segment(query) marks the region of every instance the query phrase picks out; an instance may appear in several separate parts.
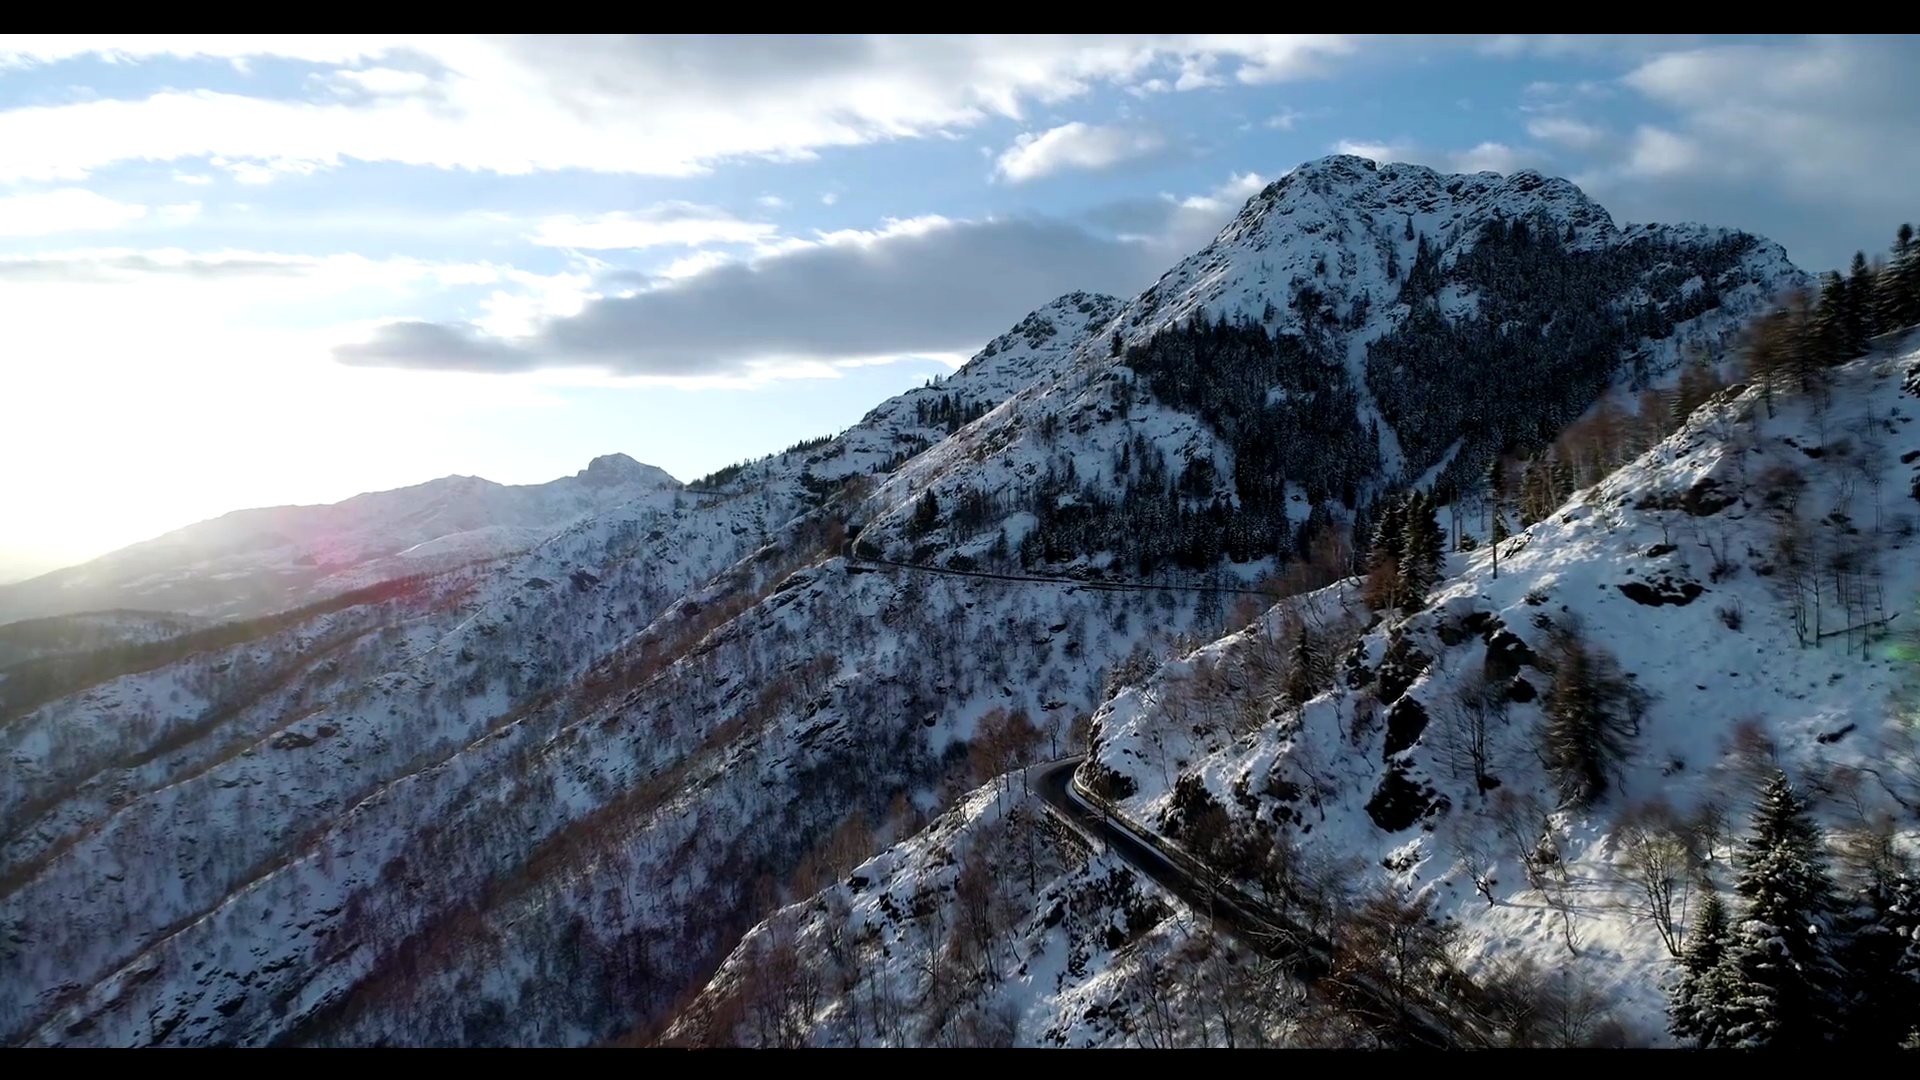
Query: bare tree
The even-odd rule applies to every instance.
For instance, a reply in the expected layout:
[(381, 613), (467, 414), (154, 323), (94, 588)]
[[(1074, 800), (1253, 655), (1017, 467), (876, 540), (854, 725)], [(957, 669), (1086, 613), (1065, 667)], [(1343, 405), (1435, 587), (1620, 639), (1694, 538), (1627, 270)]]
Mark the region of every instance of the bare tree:
[(1628, 1046), (1634, 1041), (1606, 995), (1592, 985), (1580, 967), (1564, 966), (1548, 972), (1529, 956), (1502, 960), (1480, 981), (1484, 1014), (1496, 1030), (1502, 1044), (1511, 1047), (1554, 1048), (1615, 1048)]
[(1427, 1011), (1435, 993), (1452, 971), (1449, 953), (1454, 926), (1433, 916), (1431, 892), (1407, 900), (1386, 886), (1367, 894), (1342, 924), (1335, 939), (1335, 957), (1330, 978), (1347, 1008), (1373, 1014), (1372, 1020), (1405, 1037), (1415, 1029), (1420, 1014)]
[(1471, 815), (1456, 815), (1446, 837), (1449, 851), (1457, 858), (1463, 871), (1468, 877), (1475, 891), (1485, 899), (1491, 908), (1497, 904), (1493, 890), (1497, 882), (1493, 875), (1499, 861), (1495, 847), (1482, 828), (1482, 819)]
[(1135, 969), (1133, 981), (1139, 1003), (1139, 1011), (1134, 1026), (1134, 1036), (1143, 1048), (1168, 1049), (1178, 1047), (1181, 1023), (1176, 997), (1180, 973), (1173, 964), (1151, 964), (1141, 963)]
[(1677, 925), (1684, 917), (1690, 883), (1695, 871), (1686, 845), (1679, 838), (1669, 809), (1661, 802), (1650, 802), (1628, 812), (1620, 833), (1623, 856), (1620, 869), (1636, 890), (1636, 914), (1650, 921), (1670, 955), (1677, 959), (1681, 954)]
[(1508, 703), (1504, 690), (1488, 681), (1483, 673), (1476, 669), (1464, 674), (1454, 693), (1438, 707), (1440, 723), (1438, 733), (1442, 751), (1454, 775), (1470, 774), (1482, 796), (1499, 785), (1491, 772), (1493, 750), (1496, 732), (1505, 725)]

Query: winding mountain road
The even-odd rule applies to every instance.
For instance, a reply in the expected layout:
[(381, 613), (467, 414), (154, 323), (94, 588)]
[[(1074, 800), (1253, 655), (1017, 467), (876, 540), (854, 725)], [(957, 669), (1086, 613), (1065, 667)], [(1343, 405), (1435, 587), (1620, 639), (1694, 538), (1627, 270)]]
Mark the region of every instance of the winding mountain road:
[[(1325, 970), (1324, 947), (1311, 932), (1278, 915), (1263, 912), (1197, 876), (1173, 858), (1079, 794), (1072, 780), (1084, 757), (1075, 757), (1031, 767), (1027, 778), (1050, 811), (1070, 826), (1099, 840), (1129, 864), (1195, 910), (1207, 914), (1246, 945), (1267, 956), (1293, 963), (1297, 975), (1312, 984)], [(1400, 1032), (1413, 1047), (1435, 1049), (1455, 1046), (1453, 1038), (1435, 1026), (1394, 1009), (1380, 1015), (1399, 1014)], [(1377, 1005), (1381, 1004), (1373, 988), (1350, 982), (1347, 987)]]
[(1048, 807), (1058, 816), (1101, 841), (1137, 870), (1145, 874), (1198, 912), (1209, 913), (1238, 936), (1263, 951), (1272, 951), (1274, 941), (1288, 931), (1196, 878), (1155, 847), (1076, 794), (1071, 779), (1084, 758), (1076, 757), (1035, 767), (1030, 780)]

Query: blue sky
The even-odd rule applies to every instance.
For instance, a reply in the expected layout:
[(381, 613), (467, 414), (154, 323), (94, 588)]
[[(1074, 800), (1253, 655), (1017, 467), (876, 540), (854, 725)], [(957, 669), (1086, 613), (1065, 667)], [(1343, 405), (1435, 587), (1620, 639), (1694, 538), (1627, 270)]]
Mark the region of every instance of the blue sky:
[(1302, 161), (1343, 151), (1461, 171), (1532, 169), (1572, 177), (1624, 222), (1696, 220), (1762, 232), (1814, 271), (1883, 249), (1896, 223), (1919, 215), (1920, 39), (1909, 38), (1351, 37), (694, 38), (220, 37), (0, 37), (0, 450), (1, 579), (83, 558), (243, 505), (327, 501), (458, 472), (515, 483), (546, 481), (617, 450), (687, 477), (850, 424), (881, 398), (947, 370), (1029, 310), (1073, 288), (1132, 293), (1207, 239), (1261, 185)]

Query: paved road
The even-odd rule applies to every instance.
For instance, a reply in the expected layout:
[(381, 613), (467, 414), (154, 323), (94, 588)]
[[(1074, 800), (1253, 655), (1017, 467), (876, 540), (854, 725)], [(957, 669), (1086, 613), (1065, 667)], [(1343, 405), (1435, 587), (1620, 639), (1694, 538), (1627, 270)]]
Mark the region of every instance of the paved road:
[(1083, 759), (1076, 758), (1035, 767), (1030, 780), (1050, 809), (1097, 837), (1134, 868), (1146, 874), (1200, 914), (1210, 914), (1250, 947), (1281, 958), (1300, 958), (1303, 950), (1283, 944), (1290, 934), (1269, 918), (1245, 908), (1227, 896), (1218, 893), (1131, 832), (1088, 805), (1070, 789), (1074, 772)]
[[(1218, 923), (1249, 947), (1271, 957), (1289, 962), (1298, 977), (1313, 984), (1324, 971), (1324, 963), (1301, 943), (1314, 940), (1313, 935), (1275, 915), (1257, 912), (1214, 889), (1084, 800), (1072, 788), (1073, 775), (1084, 759), (1076, 757), (1031, 768), (1028, 779), (1051, 811), (1105, 843), (1128, 864), (1174, 894), (1198, 913), (1211, 913)], [(1416, 1047), (1439, 1048), (1453, 1045), (1449, 1035), (1407, 1017), (1403, 1034)], [(1357, 986), (1352, 991), (1374, 996)]]

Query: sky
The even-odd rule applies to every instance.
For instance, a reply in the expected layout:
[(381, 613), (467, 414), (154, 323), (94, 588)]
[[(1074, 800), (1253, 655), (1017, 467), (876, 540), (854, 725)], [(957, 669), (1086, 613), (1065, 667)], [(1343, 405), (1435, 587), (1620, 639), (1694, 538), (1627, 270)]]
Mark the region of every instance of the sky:
[(1301, 162), (1339, 152), (1462, 171), (1534, 169), (1571, 178), (1625, 222), (1702, 221), (1768, 235), (1815, 272), (1885, 248), (1897, 223), (1920, 217), (1920, 38), (1166, 36), (819, 38), (12, 35), (0, 50), (0, 581), (54, 568), (240, 507), (329, 501), (453, 474), (532, 484), (574, 472), (595, 455), (620, 451), (686, 478), (850, 425), (881, 399), (948, 371), (1034, 308), (1077, 288), (1131, 296), (1208, 239), (1259, 188)]

